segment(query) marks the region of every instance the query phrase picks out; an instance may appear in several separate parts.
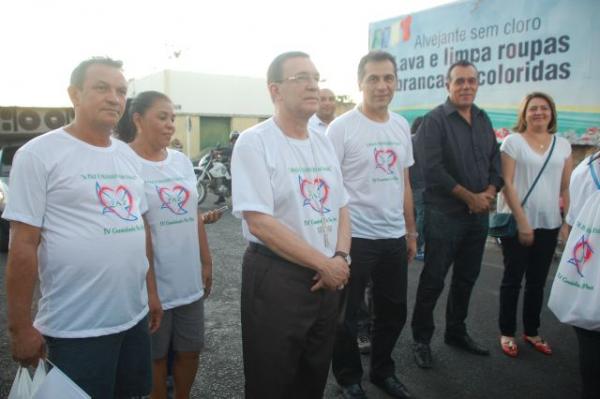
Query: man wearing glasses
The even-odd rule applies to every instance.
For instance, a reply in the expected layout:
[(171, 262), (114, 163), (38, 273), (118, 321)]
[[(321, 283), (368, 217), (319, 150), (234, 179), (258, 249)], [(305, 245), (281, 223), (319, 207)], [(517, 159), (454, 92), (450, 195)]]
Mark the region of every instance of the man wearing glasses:
[(321, 398), (327, 379), (337, 318), (339, 293), (349, 279), (350, 220), (346, 206), (348, 199), (333, 148), (324, 135), (309, 133), (307, 122), (319, 105), (319, 74), (308, 55), (301, 52), (288, 52), (280, 55), (272, 61), (267, 74), (268, 89), (275, 108), (273, 117), (245, 131), (238, 140), (234, 149), (232, 163), (233, 187), (233, 214), (242, 219), (243, 236), (250, 242), (242, 263), (241, 316), (246, 398)]
[(358, 83), (363, 95), (362, 103), (352, 110), (334, 120), (327, 131), (341, 165), (345, 186), (350, 196), (349, 204), (352, 226), (352, 277), (344, 293), (346, 304), (342, 325), (338, 328), (333, 357), (333, 372), (342, 389), (343, 398), (367, 398), (361, 386), (362, 368), (357, 339), (357, 318), (367, 283), (372, 280), (374, 322), (372, 332), (370, 380), (394, 398), (409, 398), (410, 394), (395, 374), (395, 367), (391, 354), (406, 321), (407, 307), (407, 265), (416, 253), (416, 235), (408, 168), (414, 163), (409, 125), (403, 117), (389, 111), (388, 107), (393, 97), (397, 81), (395, 59), (388, 52), (370, 52), (360, 60), (358, 71)]

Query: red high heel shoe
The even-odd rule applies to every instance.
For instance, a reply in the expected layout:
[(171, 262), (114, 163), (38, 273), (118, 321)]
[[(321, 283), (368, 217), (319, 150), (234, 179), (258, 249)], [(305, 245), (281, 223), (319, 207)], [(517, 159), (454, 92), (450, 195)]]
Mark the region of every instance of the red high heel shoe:
[(523, 334), (523, 338), (526, 343), (530, 344), (533, 348), (542, 353), (546, 355), (552, 355), (552, 350), (550, 346), (545, 340), (541, 338), (538, 340), (536, 340), (531, 337), (524, 335)]
[(503, 353), (510, 357), (516, 358), (518, 354), (518, 348), (514, 339), (515, 338), (503, 337), (501, 335), (500, 339), (500, 343)]

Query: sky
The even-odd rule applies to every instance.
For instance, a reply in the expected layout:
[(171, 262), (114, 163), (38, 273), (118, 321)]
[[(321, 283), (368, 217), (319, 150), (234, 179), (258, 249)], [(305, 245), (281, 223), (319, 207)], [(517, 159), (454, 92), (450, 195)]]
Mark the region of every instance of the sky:
[(360, 2), (344, 0), (307, 0), (291, 2), (283, 0), (198, 0), (194, 1), (174, 0), (161, 1), (115, 0), (85, 1), (55, 0), (51, 1), (5, 0), (2, 9), (0, 64), (0, 106), (70, 106), (66, 91), (71, 70), (82, 60), (92, 56), (103, 55), (124, 61), (124, 74), (128, 79), (139, 78), (164, 69), (172, 69), (215, 74), (264, 77), (269, 64), (276, 55), (285, 51), (298, 50), (308, 52), (326, 82), (322, 86), (331, 88), (335, 93), (348, 95), (356, 100), (360, 99), (356, 81), (356, 68), (360, 57), (368, 51), (368, 23), (399, 16), (450, 2), (450, 0), (372, 0)]

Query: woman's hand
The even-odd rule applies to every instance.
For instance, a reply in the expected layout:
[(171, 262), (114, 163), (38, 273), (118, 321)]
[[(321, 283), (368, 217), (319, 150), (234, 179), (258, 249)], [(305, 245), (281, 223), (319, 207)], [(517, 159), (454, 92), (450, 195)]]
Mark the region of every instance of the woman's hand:
[(528, 227), (528, 228), (522, 230), (518, 230), (518, 238), (521, 245), (525, 246), (529, 246), (533, 245), (534, 241), (534, 233), (532, 229)]

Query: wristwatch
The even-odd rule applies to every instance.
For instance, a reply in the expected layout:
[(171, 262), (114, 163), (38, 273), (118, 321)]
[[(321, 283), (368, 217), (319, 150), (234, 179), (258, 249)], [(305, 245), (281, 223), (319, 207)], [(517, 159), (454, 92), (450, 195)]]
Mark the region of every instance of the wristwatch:
[(332, 257), (333, 258), (339, 256), (343, 258), (348, 265), (352, 264), (351, 263), (351, 258), (349, 254), (345, 252), (341, 251), (336, 251)]

